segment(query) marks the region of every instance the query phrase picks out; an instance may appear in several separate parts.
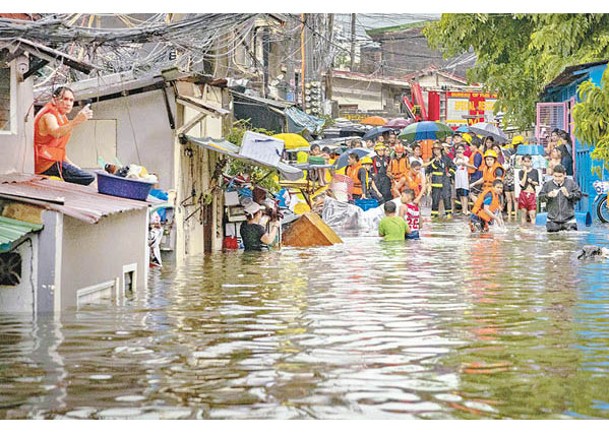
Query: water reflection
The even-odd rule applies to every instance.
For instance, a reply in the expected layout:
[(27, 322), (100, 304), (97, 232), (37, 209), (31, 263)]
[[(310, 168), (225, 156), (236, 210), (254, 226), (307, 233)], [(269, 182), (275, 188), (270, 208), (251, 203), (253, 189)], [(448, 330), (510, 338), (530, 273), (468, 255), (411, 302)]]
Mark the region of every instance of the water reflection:
[(117, 306), (92, 306), (62, 314), (61, 320), (41, 317), (34, 321), (16, 316), (0, 317), (0, 418), (124, 419), (197, 418), (350, 418), (606, 418), (608, 413), (609, 339), (607, 274), (609, 262), (578, 262), (571, 254), (583, 244), (607, 244), (604, 229), (552, 237), (534, 229), (511, 228), (505, 233), (472, 238), (461, 221), (435, 225), (421, 240), (404, 245), (379, 242), (378, 238), (345, 236), (345, 244), (311, 250), (293, 249), (257, 254), (230, 253), (190, 259), (186, 264), (152, 272), (148, 291), (134, 294)]

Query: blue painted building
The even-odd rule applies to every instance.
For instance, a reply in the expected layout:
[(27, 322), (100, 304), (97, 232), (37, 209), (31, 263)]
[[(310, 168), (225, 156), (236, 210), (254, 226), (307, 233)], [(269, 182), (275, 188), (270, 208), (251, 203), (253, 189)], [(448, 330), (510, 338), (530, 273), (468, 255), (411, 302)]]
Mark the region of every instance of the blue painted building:
[[(539, 103), (540, 107), (547, 103), (564, 103), (564, 122), (556, 121), (558, 125), (549, 125), (545, 122), (546, 127), (562, 128), (570, 134), (574, 143), (574, 169), (575, 179), (584, 193), (589, 195), (581, 200), (577, 207), (577, 211), (589, 211), (594, 217), (593, 203), (596, 193), (593, 187), (593, 183), (598, 180), (609, 180), (609, 172), (600, 161), (592, 159), (590, 155), (594, 148), (594, 144), (584, 144), (577, 140), (574, 135), (571, 111), (573, 105), (580, 101), (577, 95), (577, 91), (580, 84), (585, 81), (590, 80), (597, 86), (601, 86), (601, 79), (609, 60), (576, 65), (568, 67), (550, 83), (544, 89), (541, 99), (544, 103)], [(538, 127), (540, 123), (540, 111), (538, 106)]]

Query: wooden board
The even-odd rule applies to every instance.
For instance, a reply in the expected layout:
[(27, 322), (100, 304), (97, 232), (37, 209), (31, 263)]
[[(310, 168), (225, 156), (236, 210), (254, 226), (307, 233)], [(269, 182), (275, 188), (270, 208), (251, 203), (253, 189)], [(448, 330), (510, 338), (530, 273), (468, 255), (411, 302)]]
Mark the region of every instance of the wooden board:
[(314, 212), (308, 212), (292, 223), (288, 229), (283, 233), (282, 242), (283, 246), (301, 247), (324, 246), (329, 246), (338, 243), (343, 243), (338, 235)]

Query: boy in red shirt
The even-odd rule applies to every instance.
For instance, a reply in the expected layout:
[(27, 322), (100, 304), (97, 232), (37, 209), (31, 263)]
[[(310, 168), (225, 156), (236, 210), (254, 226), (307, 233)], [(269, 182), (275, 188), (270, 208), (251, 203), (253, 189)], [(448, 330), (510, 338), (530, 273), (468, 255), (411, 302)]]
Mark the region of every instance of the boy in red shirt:
[(419, 239), (420, 221), (420, 210), (418, 204), (414, 202), (414, 191), (411, 189), (405, 189), (401, 195), (401, 200), (402, 204), (399, 215), (407, 221), (410, 232), (406, 234), (406, 239)]

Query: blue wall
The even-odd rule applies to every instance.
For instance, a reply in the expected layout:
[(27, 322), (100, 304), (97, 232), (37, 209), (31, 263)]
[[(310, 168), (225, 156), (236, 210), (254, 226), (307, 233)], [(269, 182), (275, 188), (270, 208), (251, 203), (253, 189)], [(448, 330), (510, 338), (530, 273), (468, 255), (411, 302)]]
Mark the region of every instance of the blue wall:
[[(592, 159), (590, 155), (595, 146), (583, 144), (575, 138), (575, 178), (584, 193), (589, 195), (580, 201), (577, 207), (577, 211), (589, 211), (594, 218), (595, 214), (593, 203), (596, 193), (593, 187), (593, 183), (598, 180), (609, 180), (609, 172), (605, 169), (600, 161)], [(561, 86), (549, 89), (543, 96), (543, 100), (549, 102), (565, 102), (575, 96), (576, 102), (580, 101), (577, 95), (577, 89), (580, 84), (585, 81), (590, 80), (599, 87), (603, 73), (607, 67), (606, 64), (591, 67), (576, 71), (577, 77), (574, 76), (572, 82)], [(594, 169), (600, 169), (600, 176), (593, 172)], [(583, 76), (580, 75), (583, 71)]]

